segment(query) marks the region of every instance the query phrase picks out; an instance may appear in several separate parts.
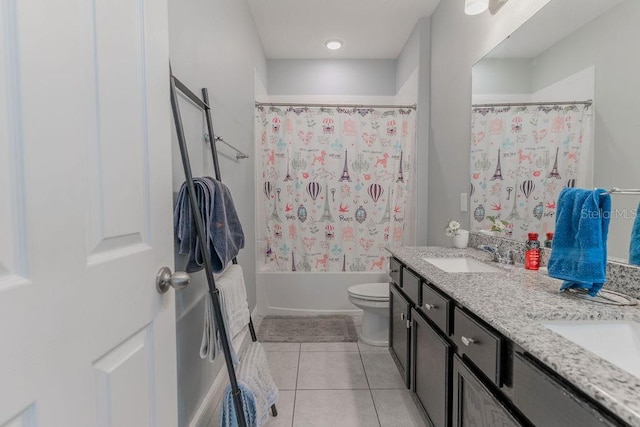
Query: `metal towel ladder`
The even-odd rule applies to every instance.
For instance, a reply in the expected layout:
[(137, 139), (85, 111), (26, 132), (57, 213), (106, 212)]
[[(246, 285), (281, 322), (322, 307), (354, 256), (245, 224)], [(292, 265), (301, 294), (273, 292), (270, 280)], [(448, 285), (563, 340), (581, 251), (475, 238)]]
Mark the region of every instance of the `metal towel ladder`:
[[(216, 139), (214, 135), (207, 87), (202, 89), (203, 100), (197, 96), (175, 77), (170, 75), (170, 91), (171, 103), (187, 188), (201, 251), (204, 255), (204, 267), (209, 291), (213, 304), (215, 321), (220, 329), (220, 338), (231, 387), (238, 420), (239, 427), (247, 427), (242, 404), (241, 395), (237, 380), (235, 369), (231, 358), (230, 347), (222, 317), (219, 294), (213, 274), (209, 250), (205, 237), (203, 220), (199, 213), (195, 191), (193, 184), (193, 178), (177, 95), (178, 90), (186, 96), (204, 112), (206, 120), (212, 154), (215, 177), (220, 182), (221, 177), (216, 146)], [(257, 341), (254, 325), (250, 316), (249, 327), (251, 337), (253, 342)], [(277, 416), (277, 410), (275, 404), (271, 407), (272, 416)], [(233, 258), (232, 263), (237, 265), (237, 259)]]

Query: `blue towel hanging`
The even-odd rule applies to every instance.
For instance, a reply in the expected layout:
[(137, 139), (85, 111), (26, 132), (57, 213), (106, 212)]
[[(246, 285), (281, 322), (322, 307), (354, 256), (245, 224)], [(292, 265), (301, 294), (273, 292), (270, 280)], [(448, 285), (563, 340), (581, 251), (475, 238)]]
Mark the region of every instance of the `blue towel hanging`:
[(633, 226), (631, 234), (630, 246), (629, 253), (629, 263), (635, 265), (640, 265), (640, 215), (637, 213), (640, 212), (640, 204), (639, 204)]
[(611, 213), (611, 198), (605, 189), (590, 190), (573, 188), (565, 188), (560, 192), (557, 207), (556, 225), (551, 255), (548, 264), (549, 276), (565, 280), (560, 289), (575, 288), (586, 289), (591, 296), (595, 296), (606, 282), (607, 248), (606, 244)]
[[(193, 182), (199, 208), (210, 253), (213, 272), (218, 273), (222, 272), (227, 264), (234, 258), (244, 246), (244, 233), (229, 190), (224, 184), (210, 177), (194, 178)], [(186, 184), (185, 181), (179, 191), (174, 212), (174, 225), (179, 246), (178, 253), (190, 255), (186, 270), (190, 273), (202, 270), (204, 263), (204, 255), (200, 249)]]

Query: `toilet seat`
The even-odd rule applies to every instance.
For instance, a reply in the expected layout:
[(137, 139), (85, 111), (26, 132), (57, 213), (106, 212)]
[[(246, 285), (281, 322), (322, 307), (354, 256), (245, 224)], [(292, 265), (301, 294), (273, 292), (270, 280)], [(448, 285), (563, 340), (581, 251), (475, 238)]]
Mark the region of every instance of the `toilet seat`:
[(384, 283), (371, 283), (355, 285), (348, 288), (348, 294), (355, 298), (371, 301), (389, 301), (389, 286), (386, 282)]

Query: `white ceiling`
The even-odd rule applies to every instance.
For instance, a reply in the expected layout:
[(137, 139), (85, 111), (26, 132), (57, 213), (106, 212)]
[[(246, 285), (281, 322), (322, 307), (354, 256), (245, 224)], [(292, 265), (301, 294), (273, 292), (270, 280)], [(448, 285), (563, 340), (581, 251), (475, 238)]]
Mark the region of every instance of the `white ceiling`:
[[(361, 59), (396, 59), (400, 53), (419, 18), (430, 16), (440, 0), (247, 0), (254, 18), (267, 58), (274, 59), (315, 59), (338, 58)], [(343, 47), (336, 51), (330, 51), (323, 45), (327, 39), (339, 39), (344, 42)]]

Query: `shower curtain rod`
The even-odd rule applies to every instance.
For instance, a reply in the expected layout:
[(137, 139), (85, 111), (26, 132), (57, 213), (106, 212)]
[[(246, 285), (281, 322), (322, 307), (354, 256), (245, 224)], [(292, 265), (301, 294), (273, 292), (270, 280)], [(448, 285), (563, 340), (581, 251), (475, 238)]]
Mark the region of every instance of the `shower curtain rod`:
[(475, 108), (506, 107), (519, 106), (532, 106), (555, 105), (567, 105), (582, 104), (588, 106), (592, 105), (593, 100), (587, 100), (585, 101), (579, 101), (557, 102), (533, 102), (511, 103), (500, 103), (478, 104), (473, 104), (472, 107)]
[(367, 104), (369, 105), (361, 104), (333, 104), (311, 103), (282, 103), (256, 102), (254, 106), (269, 106), (292, 107), (318, 107), (337, 108), (341, 107), (348, 108), (398, 108), (417, 109), (417, 104), (407, 105), (381, 105)]

